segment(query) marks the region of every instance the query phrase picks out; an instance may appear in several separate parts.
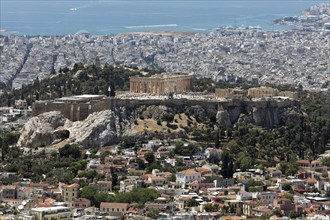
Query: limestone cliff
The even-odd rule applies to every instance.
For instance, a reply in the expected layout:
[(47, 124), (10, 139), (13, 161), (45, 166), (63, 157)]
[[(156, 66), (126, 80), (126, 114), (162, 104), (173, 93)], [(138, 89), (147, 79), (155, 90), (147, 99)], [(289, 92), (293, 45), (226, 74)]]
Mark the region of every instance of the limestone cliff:
[(221, 128), (225, 128), (224, 129), (232, 127), (238, 122), (243, 122), (243, 121), (257, 125), (268, 129), (276, 127), (282, 125), (293, 123), (300, 123), (303, 118), (302, 112), (300, 110), (297, 101), (283, 100), (278, 101), (274, 100), (244, 101), (243, 100), (240, 102), (227, 102), (219, 105), (219, 109), (217, 115), (217, 121)]
[(28, 147), (46, 145), (59, 142), (66, 139), (72, 143), (76, 143), (83, 146), (88, 147), (95, 145), (99, 146), (103, 146), (107, 144), (117, 143), (122, 136), (128, 134), (131, 123), (131, 119), (127, 115), (125, 108), (121, 108), (114, 111), (108, 110), (94, 113), (90, 115), (83, 121), (72, 122), (64, 117), (61, 113), (56, 111), (44, 113), (38, 116), (31, 118), (25, 126), (24, 126), (19, 139), (17, 145), (23, 147)]
[(65, 117), (58, 112), (53, 111), (42, 114), (37, 117), (31, 118), (23, 128), (19, 139), (17, 143), (18, 146), (26, 147), (27, 146), (47, 145), (59, 138), (56, 131), (60, 131), (56, 129), (62, 127), (69, 121)]
[[(162, 127), (164, 124), (159, 122), (168, 120), (169, 114), (176, 115), (184, 113), (188, 116), (192, 116), (196, 118), (216, 118), (217, 125), (224, 129), (232, 127), (237, 123), (251, 123), (266, 128), (271, 128), (290, 123), (300, 123), (303, 118), (302, 114), (297, 103), (293, 101), (264, 101), (234, 100), (219, 103), (217, 111), (213, 105), (180, 105), (168, 103), (166, 105), (157, 105), (153, 104), (145, 105), (140, 105), (132, 107), (128, 106), (117, 107), (112, 110), (108, 110), (92, 113), (85, 120), (73, 122), (66, 118), (59, 112), (56, 111), (44, 113), (30, 119), (27, 124), (23, 127), (21, 135), (18, 141), (18, 146), (25, 147), (29, 147), (53, 144), (66, 140), (71, 143), (76, 143), (85, 147), (98, 146), (103, 146), (118, 143), (123, 140), (123, 137), (135, 140), (140, 140), (153, 137), (163, 138), (189, 135), (189, 126), (196, 126), (195, 122), (189, 121), (184, 122), (177, 118), (175, 119), (176, 123), (164, 122), (169, 127)], [(141, 121), (142, 129), (133, 130), (135, 124), (141, 127), (137, 118)], [(161, 132), (169, 130), (172, 132)], [(157, 131), (156, 127), (162, 130)]]

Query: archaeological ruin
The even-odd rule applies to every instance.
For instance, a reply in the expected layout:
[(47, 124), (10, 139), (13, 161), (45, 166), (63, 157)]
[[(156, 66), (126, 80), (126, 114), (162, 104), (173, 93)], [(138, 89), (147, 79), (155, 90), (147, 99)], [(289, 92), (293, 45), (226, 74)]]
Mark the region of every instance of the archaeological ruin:
[(258, 99), (274, 97), (282, 97), (289, 98), (295, 100), (299, 99), (298, 98), (298, 94), (297, 92), (287, 91), (280, 91), (277, 89), (269, 87), (256, 87), (245, 90), (238, 88), (228, 88), (224, 89), (216, 88), (215, 90), (215, 94), (217, 98), (231, 99), (236, 98), (249, 98)]
[(191, 90), (192, 80), (192, 76), (188, 75), (180, 75), (162, 74), (158, 74), (150, 77), (141, 77), (133, 76), (135, 77), (130, 77), (130, 92), (133, 93), (139, 93), (160, 94), (167, 94), (173, 92), (187, 92)]

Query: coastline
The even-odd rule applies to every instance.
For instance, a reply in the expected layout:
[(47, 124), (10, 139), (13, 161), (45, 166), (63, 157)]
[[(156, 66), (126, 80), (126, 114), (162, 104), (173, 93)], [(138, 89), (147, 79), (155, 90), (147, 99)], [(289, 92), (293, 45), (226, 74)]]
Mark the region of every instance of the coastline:
[[(181, 0), (172, 5), (161, 1), (150, 5), (139, 1), (125, 5), (118, 2), (114, 5), (109, 2), (96, 2), (87, 6), (82, 8), (71, 0), (62, 5), (55, 2), (38, 5), (33, 2), (30, 3), (14, 4), (15, 0), (4, 2), (3, 6), (1, 10), (2, 18), (0, 22), (2, 29), (6, 29), (6, 32), (0, 32), (7, 35), (11, 34), (33, 36), (54, 36), (73, 35), (81, 30), (86, 30), (92, 34), (101, 36), (108, 35), (113, 35), (126, 32), (169, 31), (189, 32), (206, 33), (218, 28), (224, 28), (228, 27), (235, 28), (260, 27), (265, 31), (279, 31), (293, 29), (289, 26), (278, 26), (272, 25), (273, 21), (285, 16), (293, 16), (298, 15), (303, 9), (307, 9), (311, 5), (319, 4), (325, 1), (302, 2), (288, 1), (288, 5), (285, 10), (273, 1), (260, 3), (257, 8), (253, 5), (246, 3), (237, 3), (233, 2), (224, 4), (219, 2), (199, 3), (192, 0), (190, 5), (183, 4)], [(54, 10), (49, 10), (50, 6), (55, 6)], [(50, 17), (45, 17), (45, 14), (53, 15)], [(69, 10), (73, 8), (79, 8), (79, 10)]]

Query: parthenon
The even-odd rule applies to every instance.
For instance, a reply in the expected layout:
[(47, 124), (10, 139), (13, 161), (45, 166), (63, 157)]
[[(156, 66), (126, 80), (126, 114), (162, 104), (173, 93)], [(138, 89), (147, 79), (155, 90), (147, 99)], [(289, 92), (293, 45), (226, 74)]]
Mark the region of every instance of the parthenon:
[(189, 91), (191, 90), (192, 80), (192, 76), (188, 75), (178, 75), (162, 74), (158, 74), (150, 77), (130, 77), (130, 92), (133, 93), (141, 93), (160, 94), (164, 94), (172, 92), (184, 92)]

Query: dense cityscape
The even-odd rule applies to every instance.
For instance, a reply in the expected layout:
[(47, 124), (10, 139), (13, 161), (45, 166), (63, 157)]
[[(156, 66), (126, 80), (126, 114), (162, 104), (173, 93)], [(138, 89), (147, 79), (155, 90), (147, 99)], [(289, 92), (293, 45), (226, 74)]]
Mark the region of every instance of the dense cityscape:
[(44, 220), (65, 219), (188, 219), (221, 219), (225, 220), (258, 219), (286, 220), (291, 219), (330, 220), (330, 99), (329, 95), (330, 57), (330, 4), (322, 4), (308, 9), (298, 16), (286, 17), (273, 21), (278, 25), (292, 25), (297, 29), (278, 31), (265, 31), (256, 27), (222, 28), (206, 33), (178, 32), (168, 31), (129, 33), (101, 36), (80, 32), (74, 35), (54, 36), (34, 36), (0, 35), (0, 104), (0, 219)]

